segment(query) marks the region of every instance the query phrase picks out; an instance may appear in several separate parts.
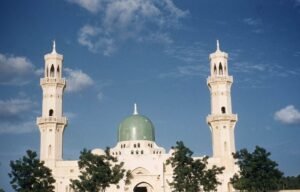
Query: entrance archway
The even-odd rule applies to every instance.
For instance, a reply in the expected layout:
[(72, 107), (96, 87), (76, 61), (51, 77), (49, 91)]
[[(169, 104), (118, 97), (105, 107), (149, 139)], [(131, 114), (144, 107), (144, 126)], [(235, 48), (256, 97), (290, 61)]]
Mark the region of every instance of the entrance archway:
[(153, 188), (150, 184), (145, 182), (142, 182), (138, 184), (134, 187), (133, 192), (153, 192)]
[(135, 187), (134, 190), (134, 192), (148, 192), (147, 187)]

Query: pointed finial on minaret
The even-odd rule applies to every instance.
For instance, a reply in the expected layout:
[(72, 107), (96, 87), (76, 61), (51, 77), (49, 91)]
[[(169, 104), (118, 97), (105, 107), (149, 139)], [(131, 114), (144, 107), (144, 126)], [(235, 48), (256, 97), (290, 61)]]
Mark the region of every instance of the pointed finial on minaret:
[(56, 51), (56, 43), (54, 39), (53, 44), (52, 54), (54, 53), (58, 53)]
[(138, 115), (137, 105), (138, 104), (134, 103), (134, 110), (133, 115)]
[(217, 39), (217, 51), (220, 51), (219, 39), (218, 41)]

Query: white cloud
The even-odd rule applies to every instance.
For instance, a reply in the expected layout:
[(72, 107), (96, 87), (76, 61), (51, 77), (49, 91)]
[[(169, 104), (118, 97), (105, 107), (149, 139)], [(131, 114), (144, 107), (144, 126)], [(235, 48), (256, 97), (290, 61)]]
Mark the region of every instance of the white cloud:
[[(132, 40), (138, 42), (144, 42), (144, 40), (158, 42), (162, 44), (169, 44), (173, 42), (167, 30), (173, 27), (178, 27), (179, 23), (179, 19), (184, 17), (189, 13), (176, 7), (172, 0), (162, 0), (158, 1), (148, 0), (124, 0), (104, 1), (98, 2), (101, 6), (101, 10), (97, 15), (98, 21), (98, 25), (93, 25), (85, 24), (80, 30), (78, 36), (78, 42), (82, 45), (87, 47), (91, 51), (95, 53), (101, 51), (104, 55), (108, 56), (115, 52), (122, 43), (127, 40)], [(85, 6), (80, 3), (76, 3), (83, 7)]]
[(92, 13), (97, 13), (101, 8), (102, 0), (70, 0), (68, 1), (76, 4), (77, 4), (87, 10)]
[(6, 117), (19, 115), (19, 114), (27, 111), (32, 108), (33, 104), (29, 99), (10, 99), (10, 100), (3, 101), (5, 100), (0, 100), (0, 117)]
[(77, 116), (77, 114), (72, 112), (64, 112), (64, 116), (66, 116), (69, 120), (72, 119)]
[(34, 76), (34, 67), (30, 60), (25, 57), (15, 56), (8, 56), (0, 53), (0, 84), (17, 85), (22, 85), (28, 83), (28, 82), (33, 74)]
[(33, 131), (37, 128), (34, 120), (28, 120), (28, 117), (32, 115), (33, 108), (37, 105), (36, 104), (30, 100), (25, 98), (16, 98), (18, 99), (0, 100), (0, 134), (5, 133), (25, 133)]
[(275, 113), (274, 118), (279, 121), (285, 124), (296, 124), (300, 123), (300, 113), (298, 109), (296, 109), (293, 105), (289, 105), (282, 109), (281, 109)]
[(110, 56), (114, 51), (115, 53), (116, 47), (113, 39), (108, 36), (105, 36), (101, 28), (89, 25), (86, 25), (82, 27), (79, 32), (78, 41), (81, 45), (86, 46), (91, 52), (95, 53), (101, 50), (102, 52), (105, 56)]
[(171, 57), (172, 57), (181, 61), (183, 61), (184, 65), (177, 66), (170, 71), (159, 74), (160, 79), (161, 78), (170, 77), (176, 77), (174, 78), (180, 77), (195, 76), (199, 76), (206, 77), (209, 72), (209, 63), (207, 59), (207, 55), (209, 54), (205, 45), (199, 42), (194, 42), (193, 44), (177, 46), (169, 46), (165, 49), (165, 53)]
[(244, 21), (243, 22), (249, 26), (253, 28), (252, 31), (254, 33), (259, 34), (264, 32), (262, 28), (261, 29), (262, 25), (262, 21), (260, 19), (252, 18), (246, 18), (242, 20)]
[(101, 92), (100, 91), (97, 95), (97, 99), (100, 101), (102, 101), (104, 97), (103, 93)]
[(38, 130), (38, 129), (37, 125), (36, 125), (34, 120), (31, 121), (21, 122), (14, 123), (16, 122), (1, 122), (0, 125), (0, 134), (8, 133), (15, 134), (19, 134), (32, 132)]
[(242, 20), (244, 21), (243, 22), (251, 26), (256, 26), (260, 24), (262, 22), (260, 20), (252, 18), (246, 18)]
[(39, 76), (40, 78), (44, 73), (44, 68), (41, 68), (37, 69), (34, 71), (35, 75)]
[(80, 70), (74, 70), (69, 68), (65, 68), (67, 84), (66, 91), (71, 92), (77, 92), (82, 90), (94, 84), (94, 82), (90, 76)]

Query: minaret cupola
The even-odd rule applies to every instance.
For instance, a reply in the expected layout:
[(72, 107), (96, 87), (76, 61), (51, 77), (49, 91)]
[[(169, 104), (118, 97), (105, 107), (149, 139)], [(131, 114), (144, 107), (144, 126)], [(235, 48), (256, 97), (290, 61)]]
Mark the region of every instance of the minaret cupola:
[(215, 52), (210, 54), (209, 58), (210, 60), (211, 76), (224, 76), (228, 75), (228, 68), (227, 66), (228, 54), (220, 50), (220, 45), (218, 39), (217, 42), (217, 48)]
[(45, 78), (52, 78), (50, 79), (57, 78), (62, 78), (62, 69), (63, 55), (57, 53), (56, 50), (56, 44), (54, 40), (53, 43), (52, 52), (45, 55), (44, 60), (45, 58)]

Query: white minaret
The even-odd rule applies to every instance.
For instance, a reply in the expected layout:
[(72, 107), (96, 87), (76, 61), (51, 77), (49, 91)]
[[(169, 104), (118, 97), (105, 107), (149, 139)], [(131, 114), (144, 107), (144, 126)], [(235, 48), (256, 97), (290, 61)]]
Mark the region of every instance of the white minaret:
[(67, 124), (67, 118), (63, 116), (62, 102), (63, 96), (63, 92), (66, 85), (66, 80), (62, 76), (62, 69), (63, 55), (57, 54), (56, 49), (55, 40), (53, 43), (53, 48), (52, 52), (44, 56), (45, 64), (44, 74), (44, 78), (41, 78), (40, 82), (43, 92), (42, 112), (42, 116), (37, 118), (37, 124), (39, 128), (41, 135), (40, 156), (40, 160), (45, 161), (46, 165), (51, 166), (52, 162), (58, 160), (62, 160), (62, 151), (63, 135), (64, 129)]
[(228, 75), (228, 54), (220, 50), (219, 40), (217, 43), (217, 50), (209, 56), (210, 62), (211, 75), (208, 77), (207, 82), (211, 95), (211, 114), (207, 118), (207, 122), (209, 126), (212, 134), (213, 158), (219, 158), (222, 166), (225, 166), (227, 171), (233, 171), (234, 167), (234, 163), (232, 153), (235, 152), (235, 144), (234, 131), (235, 125), (237, 121), (237, 114), (232, 114), (231, 95), (231, 86), (233, 82), (233, 77)]

